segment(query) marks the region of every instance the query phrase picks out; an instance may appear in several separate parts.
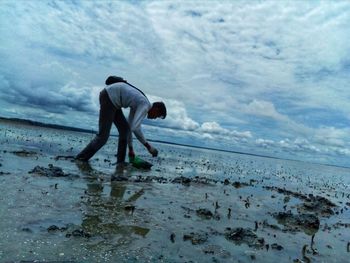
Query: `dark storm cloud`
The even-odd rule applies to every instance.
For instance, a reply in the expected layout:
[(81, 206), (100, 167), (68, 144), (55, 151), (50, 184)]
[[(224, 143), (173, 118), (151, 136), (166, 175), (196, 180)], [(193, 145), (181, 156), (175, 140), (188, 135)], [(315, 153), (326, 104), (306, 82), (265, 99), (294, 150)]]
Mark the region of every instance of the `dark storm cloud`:
[[(65, 113), (68, 111), (73, 110), (90, 113), (95, 111), (91, 102), (91, 90), (89, 93), (89, 88), (85, 88), (84, 92), (74, 93), (74, 88), (68, 86), (57, 86), (57, 83), (49, 81), (45, 83), (45, 86), (37, 86), (34, 84), (30, 84), (22, 83), (22, 86), (15, 80), (7, 80), (2, 82), (8, 84), (8, 88), (1, 93), (0, 96), (3, 100), (14, 105), (29, 106), (42, 109), (42, 110), (53, 113)], [(1, 77), (4, 81), (5, 77)]]

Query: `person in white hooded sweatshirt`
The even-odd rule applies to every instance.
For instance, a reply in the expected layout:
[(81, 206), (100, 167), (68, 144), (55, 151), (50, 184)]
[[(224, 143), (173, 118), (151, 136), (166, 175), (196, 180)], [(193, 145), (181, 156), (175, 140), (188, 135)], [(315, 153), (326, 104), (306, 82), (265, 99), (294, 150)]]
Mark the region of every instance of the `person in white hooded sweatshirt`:
[[(154, 157), (158, 155), (158, 150), (151, 145), (145, 138), (141, 129), (141, 123), (143, 119), (147, 117), (148, 119), (165, 118), (167, 114), (165, 104), (161, 102), (150, 103), (148, 99), (143, 92), (120, 77), (111, 76), (106, 79), (106, 87), (100, 92), (99, 99), (100, 104), (99, 123), (99, 130), (97, 134), (92, 140), (75, 158), (82, 161), (88, 161), (107, 141), (109, 137), (112, 124), (113, 122), (117, 128), (119, 133), (117, 156), (117, 168), (125, 165), (125, 161), (127, 145), (129, 149), (129, 157), (134, 159), (135, 155), (133, 148), (132, 139), (132, 132), (140, 142), (146, 147), (150, 154)], [(122, 111), (122, 108), (130, 108), (129, 116), (127, 121)]]

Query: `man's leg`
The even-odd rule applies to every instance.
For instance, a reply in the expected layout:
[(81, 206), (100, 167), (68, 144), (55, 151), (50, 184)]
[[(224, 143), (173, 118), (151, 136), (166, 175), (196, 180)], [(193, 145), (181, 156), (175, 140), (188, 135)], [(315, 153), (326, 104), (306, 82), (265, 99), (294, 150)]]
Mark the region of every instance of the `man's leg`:
[(109, 136), (112, 123), (114, 119), (115, 112), (117, 110), (110, 100), (106, 90), (100, 91), (100, 96), (99, 98), (100, 102), (99, 125), (99, 132), (94, 138), (75, 158), (86, 161), (90, 159), (107, 141)]
[(126, 153), (128, 140), (129, 132), (130, 128), (128, 123), (121, 109), (117, 109), (115, 114), (114, 117), (114, 123), (118, 130), (119, 134), (118, 146), (117, 157), (117, 163), (121, 163), (125, 162)]

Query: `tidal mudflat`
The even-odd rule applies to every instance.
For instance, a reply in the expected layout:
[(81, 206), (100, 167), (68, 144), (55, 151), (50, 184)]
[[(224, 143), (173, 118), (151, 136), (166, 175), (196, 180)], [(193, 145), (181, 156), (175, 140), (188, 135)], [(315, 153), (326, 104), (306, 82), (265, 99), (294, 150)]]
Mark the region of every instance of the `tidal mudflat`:
[(112, 136), (104, 148), (88, 163), (76, 162), (69, 157), (74, 155), (92, 138), (91, 134), (43, 128), (1, 121), (0, 129), (0, 262), (222, 262), (348, 262), (350, 254), (350, 169), (298, 162), (163, 144), (155, 144), (160, 151), (159, 158), (150, 158), (142, 148), (136, 148), (136, 154), (155, 165), (149, 172), (129, 167), (121, 174), (116, 174), (114, 164), (115, 160), (116, 138)]

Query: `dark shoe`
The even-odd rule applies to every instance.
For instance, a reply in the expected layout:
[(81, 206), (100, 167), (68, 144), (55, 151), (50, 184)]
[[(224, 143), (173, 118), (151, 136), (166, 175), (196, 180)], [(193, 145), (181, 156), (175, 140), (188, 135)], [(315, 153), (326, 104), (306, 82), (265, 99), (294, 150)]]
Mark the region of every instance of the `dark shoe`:
[(120, 162), (122, 163), (117, 163), (116, 169), (115, 173), (111, 176), (111, 181), (128, 181), (128, 177), (124, 175), (124, 173), (128, 168), (129, 164), (125, 162)]
[(123, 174), (124, 172), (128, 167), (128, 163), (124, 162), (120, 162), (122, 163), (116, 163), (116, 174)]

